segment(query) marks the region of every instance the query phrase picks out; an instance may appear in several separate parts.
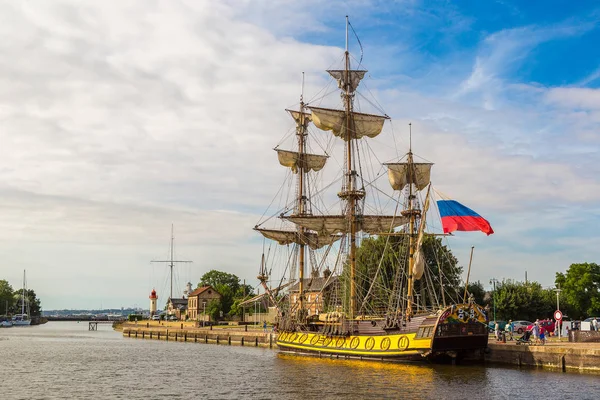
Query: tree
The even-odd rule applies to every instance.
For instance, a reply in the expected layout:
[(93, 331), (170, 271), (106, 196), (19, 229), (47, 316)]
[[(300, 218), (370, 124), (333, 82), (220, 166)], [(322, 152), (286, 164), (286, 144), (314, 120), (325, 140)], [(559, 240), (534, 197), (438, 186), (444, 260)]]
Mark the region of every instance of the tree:
[(212, 321), (217, 321), (220, 319), (220, 315), (222, 310), (222, 302), (218, 300), (214, 299), (208, 303), (206, 312), (210, 317)]
[[(467, 297), (470, 293), (473, 296), (475, 303), (481, 305), (485, 305), (486, 301), (486, 292), (481, 281), (476, 281), (478, 282), (468, 283)], [(458, 289), (460, 294), (461, 292), (464, 296), (464, 285)], [(468, 301), (468, 296), (467, 299)]]
[(240, 311), (235, 307), (232, 314), (232, 307), (236, 299), (242, 299), (244, 296), (253, 295), (253, 288), (248, 285), (241, 284), (239, 279), (236, 275), (216, 270), (211, 270), (202, 276), (198, 287), (210, 285), (218, 292), (221, 294), (220, 309), (217, 311), (223, 311), (224, 314), (232, 315), (236, 314)]
[[(41, 316), (42, 307), (41, 306), (41, 301), (37, 297), (35, 291), (31, 289), (27, 289), (25, 293), (26, 294), (25, 307), (25, 312), (32, 316)], [(20, 314), (22, 310), (22, 290), (19, 290), (13, 293), (12, 306), (9, 306), (12, 313), (15, 314)]]
[[(379, 236), (363, 240), (356, 253), (356, 283), (357, 297), (362, 300), (367, 294), (375, 277), (376, 271), (379, 267), (377, 279), (381, 284), (374, 285), (371, 294), (371, 307), (375, 309), (389, 306), (387, 302), (393, 282), (398, 281), (398, 272), (405, 273), (409, 249), (407, 236)], [(429, 275), (415, 282), (414, 291), (417, 295), (422, 293), (427, 306), (433, 306), (431, 297), (427, 297), (427, 286), (433, 287), (438, 297), (440, 292), (439, 284), (440, 268), (443, 276), (442, 282), (444, 291), (458, 297), (462, 268), (458, 266), (458, 262), (449, 249), (442, 242), (441, 238), (430, 235), (426, 235), (423, 242), (423, 249), (426, 267)], [(347, 278), (348, 274), (344, 274), (344, 284), (347, 285)], [(437, 299), (441, 304), (441, 299)], [(446, 297), (447, 301), (451, 300)]]
[[(532, 321), (538, 318), (542, 318), (551, 316), (554, 309), (552, 297), (554, 292), (549, 289), (543, 289), (539, 283), (535, 282), (526, 283), (509, 280), (504, 280), (496, 285), (495, 296), (492, 292), (492, 301), (495, 301), (496, 317), (498, 320), (519, 319), (523, 319)], [(491, 320), (494, 314), (490, 314)]]
[(571, 264), (565, 273), (556, 273), (556, 285), (562, 289), (561, 294), (562, 301), (560, 306), (569, 315), (573, 318), (582, 318), (590, 316), (596, 316), (600, 314), (600, 266), (595, 263), (580, 263), (578, 264)]
[(14, 292), (10, 284), (5, 280), (0, 280), (0, 314), (4, 314), (7, 313), (7, 306), (12, 309)]

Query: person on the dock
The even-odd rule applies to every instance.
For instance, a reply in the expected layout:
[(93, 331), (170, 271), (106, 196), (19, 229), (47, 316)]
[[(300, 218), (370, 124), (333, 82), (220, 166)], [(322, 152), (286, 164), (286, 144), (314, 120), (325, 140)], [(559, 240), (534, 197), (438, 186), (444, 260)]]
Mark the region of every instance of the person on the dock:
[(498, 321), (493, 321), (495, 322), (495, 326), (494, 330), (496, 339), (498, 341), (500, 340), (499, 325)]
[(592, 330), (597, 331), (598, 331), (599, 325), (598, 319), (596, 318), (595, 318), (591, 321), (592, 323)]
[(539, 338), (540, 344), (544, 345), (546, 342), (546, 331), (544, 327), (542, 326), (540, 326), (539, 329)]
[(539, 336), (540, 332), (539, 327), (539, 320), (535, 320), (537, 321), (533, 324), (532, 331), (533, 336), (534, 340), (534, 343), (537, 344), (539, 343)]
[(509, 340), (513, 340), (513, 333), (514, 327), (512, 321), (513, 320), (509, 320), (505, 327), (505, 332), (508, 339)]
[(267, 331), (267, 324), (266, 320), (264, 320), (263, 325), (263, 330), (265, 334)]

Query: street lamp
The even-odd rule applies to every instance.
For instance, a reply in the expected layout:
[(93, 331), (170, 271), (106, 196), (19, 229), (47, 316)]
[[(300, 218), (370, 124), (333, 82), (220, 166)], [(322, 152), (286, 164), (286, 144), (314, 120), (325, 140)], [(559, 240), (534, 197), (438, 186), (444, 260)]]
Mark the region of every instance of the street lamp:
[(496, 312), (495, 301), (495, 297), (496, 285), (497, 279), (493, 278), (490, 280), (490, 284), (493, 284), (493, 313), (494, 321), (496, 321)]
[(205, 326), (206, 314), (206, 301), (203, 301), (203, 322), (202, 326), (204, 327)]

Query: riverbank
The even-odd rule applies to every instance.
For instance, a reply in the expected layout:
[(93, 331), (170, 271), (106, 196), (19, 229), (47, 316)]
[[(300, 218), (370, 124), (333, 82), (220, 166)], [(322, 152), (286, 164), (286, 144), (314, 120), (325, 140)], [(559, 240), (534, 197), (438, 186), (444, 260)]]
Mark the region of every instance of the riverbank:
[[(552, 370), (600, 373), (600, 343), (576, 343), (564, 341), (550, 340), (544, 345), (517, 345), (515, 341), (510, 341), (506, 343), (496, 342), (490, 336), (490, 342), (484, 356), (484, 363), (489, 364), (497, 364), (538, 367)], [(262, 328), (250, 326), (219, 326), (200, 328), (196, 327), (194, 323), (176, 322), (152, 322), (126, 323), (122, 325), (123, 336), (131, 338), (187, 342), (234, 345), (276, 348), (276, 334), (269, 330), (265, 333)]]

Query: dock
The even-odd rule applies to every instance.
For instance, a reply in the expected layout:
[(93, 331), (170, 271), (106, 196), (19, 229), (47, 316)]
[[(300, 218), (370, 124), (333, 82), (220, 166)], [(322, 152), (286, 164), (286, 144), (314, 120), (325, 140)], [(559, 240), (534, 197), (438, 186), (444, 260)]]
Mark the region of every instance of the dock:
[(493, 342), (491, 338), (485, 356), (485, 363), (506, 364), (521, 366), (529, 366), (562, 371), (595, 372), (600, 374), (600, 343), (578, 343), (554, 340), (550, 340), (544, 345), (516, 345), (514, 341), (508, 341), (507, 343), (495, 342)]
[(196, 327), (183, 324), (167, 324), (163, 325), (146, 323), (137, 325), (128, 323), (122, 327), (124, 337), (132, 338), (158, 340), (199, 343), (225, 345), (234, 345), (260, 347), (275, 348), (276, 334), (271, 331), (264, 332), (262, 329), (248, 329), (248, 327)]

